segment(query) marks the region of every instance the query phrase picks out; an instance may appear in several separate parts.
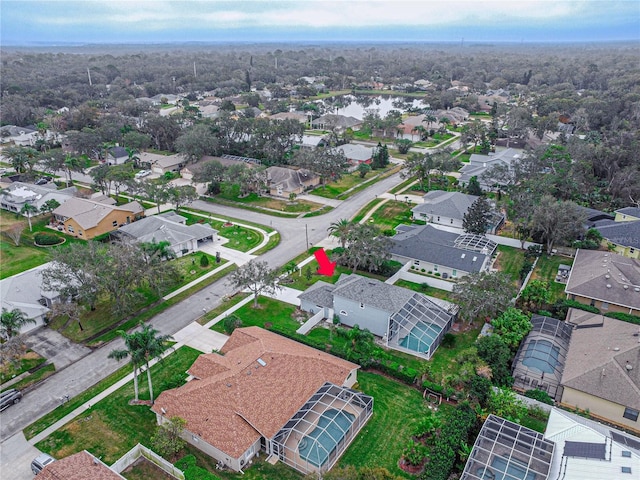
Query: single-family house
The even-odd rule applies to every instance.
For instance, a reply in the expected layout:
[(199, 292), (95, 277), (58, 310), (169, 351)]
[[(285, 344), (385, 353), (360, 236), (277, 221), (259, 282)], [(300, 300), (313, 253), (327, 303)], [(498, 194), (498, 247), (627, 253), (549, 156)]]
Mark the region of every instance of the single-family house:
[(52, 212), (55, 220), (59, 223), (59, 228), (64, 229), (65, 233), (83, 239), (91, 239), (99, 235), (114, 231), (119, 227), (133, 222), (144, 217), (144, 209), (136, 200), (120, 206), (107, 203), (102, 203), (97, 201), (75, 197), (69, 200)]
[[(418, 205), (412, 209), (414, 219), (448, 226), (456, 228), (463, 228), (463, 219), (468, 210), (479, 197), (459, 192), (448, 192), (440, 190), (432, 190), (423, 196), (423, 203)], [(496, 211), (494, 207), (487, 229), (487, 233), (494, 234), (504, 222), (504, 214)]]
[(34, 320), (36, 323), (27, 323), (21, 328), (20, 332), (25, 333), (44, 324), (46, 316), (54, 302), (59, 301), (60, 297), (59, 293), (56, 291), (45, 290), (42, 283), (42, 271), (50, 267), (51, 263), (47, 263), (4, 279), (0, 280), (0, 303), (2, 308), (9, 311), (17, 309), (23, 312), (27, 318)]
[(596, 227), (602, 236), (604, 245), (608, 247), (614, 252), (627, 257), (636, 259), (640, 258), (640, 220), (635, 221), (619, 221)]
[(620, 312), (638, 315), (640, 311), (640, 259), (627, 257), (611, 252), (577, 249), (573, 265), (565, 288), (565, 292), (568, 298), (583, 304), (594, 306), (604, 312)]
[(288, 197), (290, 193), (301, 194), (307, 189), (315, 186), (320, 183), (320, 176), (306, 169), (297, 169), (275, 166), (266, 168), (269, 190), (271, 195)]
[(329, 130), (334, 130), (337, 132), (342, 132), (350, 128), (355, 129), (361, 125), (362, 121), (354, 117), (335, 114), (325, 114), (312, 121), (312, 126), (314, 129)]
[(553, 407), (550, 412), (544, 435), (545, 439), (556, 444), (548, 479), (579, 480), (630, 479), (640, 471), (640, 439), (604, 424), (599, 423), (567, 411)]
[(206, 105), (202, 105), (198, 106), (199, 112), (203, 118), (218, 118), (220, 115), (219, 106), (214, 104), (208, 104)]
[(307, 149), (314, 149), (320, 147), (326, 146), (326, 141), (323, 136), (315, 135), (302, 135), (300, 146)]
[(183, 386), (162, 392), (152, 407), (160, 425), (176, 415), (186, 421), (182, 436), (187, 442), (217, 460), (219, 464), (235, 471), (242, 471), (260, 451), (273, 456), (304, 474), (325, 472), (333, 466), (373, 413), (373, 398), (351, 389), (357, 381), (357, 365), (257, 327), (236, 328), (219, 353), (204, 354), (198, 357), (188, 372), (191, 379)]
[(496, 152), (489, 153), (488, 155), (474, 154), (471, 155), (468, 163), (464, 164), (460, 171), (459, 181), (461, 185), (467, 185), (473, 176), (476, 176), (483, 190), (488, 191), (493, 190), (495, 185), (501, 185), (501, 179), (489, 179), (483, 178), (483, 174), (495, 166), (500, 165), (511, 169), (511, 164), (521, 158), (525, 152), (521, 149), (509, 148), (496, 148)]
[(559, 477), (550, 477), (549, 474), (554, 456), (555, 443), (544, 438), (543, 434), (495, 415), (490, 414), (486, 419), (477, 437), (459, 480), (551, 480)]
[(125, 163), (129, 159), (129, 155), (127, 151), (124, 147), (116, 146), (109, 149), (107, 155), (106, 162), (110, 165), (119, 165)]
[(172, 252), (178, 257), (197, 251), (202, 243), (217, 241), (217, 231), (207, 223), (186, 225), (186, 218), (173, 212), (165, 213), (143, 218), (138, 221), (120, 227), (116, 233), (122, 238), (129, 239), (139, 243), (153, 243), (168, 242)]
[(632, 221), (636, 221), (640, 220), (640, 207), (625, 207), (615, 211), (615, 222)]
[(286, 120), (295, 120), (301, 123), (306, 125), (309, 123), (310, 115), (303, 112), (278, 112), (280, 113), (273, 114), (269, 116), (270, 119), (279, 121)]
[(429, 359), (438, 347), (443, 337), (448, 331), (456, 318), (458, 307), (454, 304), (363, 276), (353, 274), (342, 276), (335, 285), (319, 282), (299, 295), (301, 309), (315, 314), (323, 310), (325, 318), (337, 316), (342, 324), (352, 327), (357, 325), (382, 338), (387, 347), (424, 358)]
[(368, 147), (358, 144), (345, 144), (335, 148), (340, 151), (345, 155), (347, 161), (352, 165), (352, 169), (356, 169), (359, 164), (364, 163), (369, 164), (371, 163), (374, 151), (373, 147)]
[(168, 172), (179, 172), (182, 167), (188, 162), (179, 154), (167, 155), (161, 155), (144, 152), (139, 155), (141, 164), (148, 164), (153, 173), (162, 175)]
[(551, 398), (555, 399), (560, 391), (560, 386), (565, 363), (573, 329), (570, 323), (550, 317), (539, 315), (533, 315), (531, 319), (532, 329), (521, 343), (512, 364), (512, 375), (514, 379), (514, 388), (523, 392), (536, 389), (547, 392)]
[(35, 477), (35, 480), (125, 480), (127, 479), (118, 473), (101, 461), (101, 460), (85, 450), (47, 464)]
[(584, 222), (583, 224), (585, 229), (596, 228), (601, 226), (610, 224), (614, 222), (615, 215), (609, 213), (594, 209), (582, 206), (577, 206), (584, 218)]
[(562, 405), (573, 409), (588, 410), (591, 415), (634, 431), (640, 434), (640, 354), (639, 329), (638, 325), (585, 311), (571, 308), (567, 315), (567, 322), (574, 325), (561, 379), (561, 388), (556, 398)]
[(1, 143), (9, 143), (13, 142), (15, 145), (22, 146), (33, 146), (38, 138), (39, 133), (36, 128), (13, 126), (15, 125), (7, 125), (0, 127), (0, 139)]
[(393, 259), (404, 264), (410, 262), (415, 269), (424, 270), (435, 274), (440, 273), (443, 279), (456, 279), (474, 272), (487, 271), (490, 266), (492, 255), (497, 247), (496, 243), (483, 236), (468, 234), (460, 234), (438, 229), (428, 224), (421, 226), (413, 226), (401, 225), (396, 228), (397, 234), (390, 238), (392, 244), (390, 250)]
[(0, 208), (14, 212), (19, 213), (25, 204), (29, 204), (39, 209), (47, 202), (51, 200), (55, 200), (62, 205), (68, 200), (74, 198), (77, 192), (77, 187), (69, 187), (58, 190), (56, 186), (53, 182), (47, 183), (43, 185), (37, 185), (20, 182), (12, 182), (0, 195)]

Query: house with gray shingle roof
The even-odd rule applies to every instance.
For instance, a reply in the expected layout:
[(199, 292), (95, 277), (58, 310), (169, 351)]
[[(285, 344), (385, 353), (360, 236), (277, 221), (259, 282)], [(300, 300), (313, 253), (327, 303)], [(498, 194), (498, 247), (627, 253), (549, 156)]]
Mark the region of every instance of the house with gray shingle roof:
[(178, 257), (197, 251), (201, 243), (216, 241), (218, 232), (206, 223), (200, 224), (186, 225), (186, 218), (172, 212), (148, 217), (121, 227), (118, 231), (119, 236), (131, 239), (139, 243), (153, 243), (168, 242), (174, 254)]
[(640, 220), (635, 221), (623, 221), (611, 223), (605, 225), (597, 226), (596, 228), (602, 236), (605, 243), (610, 244), (615, 252), (628, 257), (637, 259), (640, 258)]
[[(459, 192), (450, 192), (439, 190), (432, 190), (423, 196), (423, 203), (418, 205), (412, 209), (413, 217), (415, 219), (456, 228), (463, 228), (463, 219), (468, 210), (479, 197)], [(504, 221), (504, 215), (494, 210), (486, 233), (494, 234)]]
[(520, 149), (510, 148), (496, 148), (496, 152), (487, 155), (477, 154), (471, 154), (469, 162), (464, 164), (460, 171), (459, 181), (461, 185), (467, 185), (472, 177), (476, 176), (481, 186), (484, 191), (491, 191), (495, 184), (500, 184), (500, 179), (489, 179), (483, 178), (483, 174), (495, 166), (501, 165), (511, 169), (511, 164), (524, 156), (524, 151)]
[(354, 117), (335, 114), (325, 114), (312, 122), (313, 128), (327, 130), (336, 130), (337, 132), (341, 132), (349, 128), (359, 127), (363, 122)]
[(636, 221), (640, 220), (640, 207), (625, 207), (615, 211), (616, 215), (615, 220), (616, 222), (623, 221)]
[(336, 150), (340, 151), (344, 154), (347, 161), (355, 168), (362, 163), (370, 164), (373, 156), (373, 147), (367, 147), (363, 145), (357, 144), (347, 144), (339, 146)]
[(342, 324), (352, 327), (357, 326), (368, 330), (375, 335), (382, 338), (387, 347), (427, 359), (431, 357), (456, 318), (458, 307), (454, 304), (363, 276), (353, 274), (342, 275), (335, 285), (319, 281), (299, 296), (301, 309), (313, 313), (323, 311), (325, 318), (331, 319), (336, 315)]
[(570, 309), (566, 320), (574, 326), (565, 361), (561, 382), (562, 390), (560, 401), (563, 405), (588, 411), (608, 421), (640, 433), (640, 357), (639, 326), (634, 324), (577, 309)]
[(611, 252), (577, 249), (573, 265), (565, 289), (568, 298), (583, 304), (594, 306), (604, 312), (609, 311), (627, 313), (638, 315), (640, 311), (640, 259), (627, 257)]
[(107, 163), (110, 165), (118, 165), (123, 164), (129, 159), (129, 155), (127, 151), (124, 147), (119, 146), (115, 146), (108, 150), (107, 159)]
[(396, 228), (397, 234), (390, 239), (392, 243), (390, 251), (393, 259), (404, 264), (411, 262), (413, 267), (441, 274), (444, 279), (456, 279), (473, 272), (486, 271), (490, 265), (491, 257), (497, 246), (496, 243), (483, 236), (468, 234), (460, 234), (438, 229), (428, 224), (423, 226), (413, 226), (401, 225)]
[(298, 169), (276, 166), (266, 168), (267, 177), (269, 184), (270, 195), (287, 196), (291, 193), (300, 194), (307, 189), (320, 184), (320, 176), (306, 169)]
[(24, 205), (27, 203), (39, 209), (49, 200), (55, 200), (62, 205), (68, 200), (75, 197), (77, 191), (77, 187), (69, 187), (58, 190), (56, 186), (53, 182), (42, 185), (37, 185), (19, 182), (13, 182), (0, 196), (0, 204), (1, 208), (14, 212), (19, 213)]

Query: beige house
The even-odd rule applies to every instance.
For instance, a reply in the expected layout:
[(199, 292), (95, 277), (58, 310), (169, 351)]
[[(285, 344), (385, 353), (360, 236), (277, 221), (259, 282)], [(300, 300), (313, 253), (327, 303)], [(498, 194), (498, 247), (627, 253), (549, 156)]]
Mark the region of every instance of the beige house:
[(357, 365), (257, 327), (236, 328), (219, 353), (201, 354), (188, 371), (192, 379), (183, 386), (162, 393), (152, 408), (160, 424), (175, 416), (183, 418), (186, 422), (183, 439), (217, 460), (220, 464), (237, 471), (244, 469), (261, 450), (303, 473), (324, 472), (331, 468), (372, 414), (373, 399), (351, 389), (357, 380)]
[(609, 252), (578, 249), (575, 258), (566, 286), (565, 292), (569, 298), (583, 304), (594, 306), (604, 312), (620, 312), (638, 315), (640, 311), (640, 260)]
[(144, 217), (144, 209), (136, 200), (123, 205), (118, 206), (93, 200), (78, 198), (72, 198), (52, 212), (55, 220), (59, 223), (58, 228), (64, 229), (65, 233), (78, 238), (89, 239), (115, 230), (119, 227), (130, 223)]
[(290, 193), (298, 194), (302, 193), (308, 188), (319, 185), (320, 181), (320, 176), (306, 169), (295, 169), (277, 166), (273, 166), (266, 169), (270, 193), (272, 195), (288, 197)]
[(634, 431), (640, 433), (640, 358), (639, 326), (600, 315), (575, 309), (570, 309), (566, 320), (574, 326), (562, 376), (560, 394), (556, 397), (563, 406), (589, 411), (591, 415)]
[(162, 175), (165, 173), (174, 171), (179, 172), (182, 167), (188, 162), (179, 154), (169, 155), (163, 155), (147, 152), (143, 152), (138, 155), (140, 159), (140, 164), (152, 170), (152, 172)]

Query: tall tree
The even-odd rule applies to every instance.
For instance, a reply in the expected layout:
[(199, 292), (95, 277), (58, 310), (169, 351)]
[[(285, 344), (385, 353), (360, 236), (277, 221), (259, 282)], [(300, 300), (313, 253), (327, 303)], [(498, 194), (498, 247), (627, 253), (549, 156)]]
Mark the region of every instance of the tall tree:
[(494, 334), (499, 335), (510, 348), (515, 352), (522, 339), (528, 334), (532, 327), (529, 315), (516, 308), (509, 307), (499, 316), (491, 321), (494, 328)]
[(329, 234), (339, 239), (342, 247), (344, 249), (346, 245), (348, 235), (350, 231), (354, 226), (352, 222), (344, 218), (332, 223), (331, 223), (327, 230)]
[(27, 217), (30, 230), (31, 232), (32, 230), (33, 232), (32, 227), (31, 217), (38, 214), (39, 211), (37, 207), (27, 202), (21, 207), (20, 214), (24, 215)]
[(485, 235), (492, 215), (490, 203), (482, 196), (476, 199), (463, 216), (463, 228), (465, 232), (478, 235)]
[(461, 316), (472, 322), (477, 319), (490, 319), (506, 309), (517, 292), (509, 276), (501, 272), (492, 273), (486, 272), (474, 272), (459, 279), (453, 288), (453, 298), (460, 306)]
[(194, 186), (188, 185), (178, 186), (170, 187), (167, 191), (167, 198), (169, 202), (175, 204), (176, 210), (177, 211), (183, 206), (191, 203), (199, 198), (199, 196)]
[(194, 163), (198, 161), (205, 155), (217, 155), (219, 152), (219, 143), (210, 126), (206, 124), (197, 124), (183, 132), (176, 140), (175, 145), (176, 149), (186, 160)]
[(7, 310), (6, 308), (2, 308), (2, 312), (0, 316), (0, 337), (1, 337), (7, 340), (18, 335), (22, 327), (29, 323), (35, 324), (36, 320), (28, 317), (22, 310), (15, 308), (11, 310)]
[(15, 146), (6, 149), (4, 153), (10, 160), (10, 163), (17, 173), (32, 173), (33, 169), (39, 158), (38, 153), (35, 149), (29, 147)]
[(375, 226), (368, 224), (354, 224), (346, 235), (347, 241), (345, 250), (341, 256), (341, 262), (349, 266), (354, 273), (358, 268), (366, 269), (371, 272), (379, 270), (382, 265), (390, 258), (390, 251), (391, 242), (389, 238), (380, 234), (379, 230)]
[(566, 242), (567, 243), (579, 237), (584, 232), (584, 214), (580, 211), (578, 206), (572, 201), (558, 201), (550, 195), (543, 195), (533, 211), (531, 223), (534, 235), (539, 235), (541, 240), (545, 245), (547, 254), (551, 254), (554, 246), (558, 243)]
[(333, 181), (340, 179), (348, 165), (346, 158), (342, 151), (329, 148), (319, 148), (314, 150), (304, 149), (298, 150), (291, 159), (292, 164), (308, 169), (320, 175), (324, 184)]
[(267, 262), (256, 260), (254, 259), (243, 265), (234, 271), (229, 278), (229, 283), (232, 287), (240, 289), (249, 289), (254, 295), (253, 307), (258, 308), (258, 296), (263, 293), (273, 294), (281, 288), (278, 284), (279, 269), (271, 269)]

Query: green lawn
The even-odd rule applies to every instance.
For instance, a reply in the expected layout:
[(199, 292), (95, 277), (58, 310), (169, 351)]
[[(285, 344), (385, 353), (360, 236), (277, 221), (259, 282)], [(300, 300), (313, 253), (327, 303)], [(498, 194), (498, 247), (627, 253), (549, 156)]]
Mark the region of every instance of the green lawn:
[[(296, 306), (266, 297), (260, 296), (258, 300), (258, 308), (253, 308), (253, 302), (250, 302), (239, 309), (235, 313), (242, 321), (242, 326), (256, 326), (267, 329), (273, 327), (293, 333), (300, 327), (301, 323), (295, 320), (292, 316), (296, 310)], [(225, 334), (223, 322), (219, 322), (210, 328), (211, 329)]]
[(279, 199), (268, 196), (260, 196), (254, 193), (249, 194), (245, 197), (239, 197), (240, 191), (238, 185), (234, 185), (225, 192), (224, 191), (213, 197), (245, 205), (250, 205), (256, 207), (261, 207), (284, 212), (295, 213), (299, 213), (308, 212), (321, 207), (322, 205), (305, 200), (297, 200), (294, 202), (290, 202), (286, 199)]
[(451, 348), (439, 347), (429, 362), (431, 366), (431, 371), (434, 377), (439, 381), (446, 375), (451, 374), (455, 374), (461, 366), (455, 359), (462, 351), (474, 345), (474, 344), (481, 329), (482, 325), (476, 325), (472, 328), (465, 324), (466, 330), (459, 332), (450, 332), (455, 334), (455, 345)]
[(0, 384), (4, 383), (9, 380), (41, 364), (47, 360), (31, 350), (29, 350), (24, 353), (16, 365), (8, 364), (0, 367)]
[(448, 301), (452, 301), (452, 293), (445, 290), (438, 289), (427, 285), (428, 281), (428, 277), (425, 277), (425, 284), (419, 284), (411, 282), (404, 280), (400, 280), (396, 281), (394, 285), (412, 290), (430, 296)]
[(429, 410), (420, 392), (394, 380), (372, 373), (359, 371), (358, 376), (358, 389), (374, 398), (374, 412), (371, 418), (338, 462), (339, 466), (353, 465), (357, 467), (374, 466), (386, 467), (392, 474), (408, 478), (412, 477), (398, 468), (397, 463), (401, 456), (403, 449), (418, 421), (426, 415)]
[(370, 210), (377, 205), (383, 202), (385, 200), (381, 198), (378, 198), (373, 200), (363, 207), (360, 210), (352, 219), (352, 222), (357, 223), (359, 223)]
[(524, 263), (524, 251), (516, 248), (503, 245), (498, 245), (497, 250), (499, 253), (495, 265), (498, 270), (509, 275), (515, 284), (519, 285), (520, 271)]
[[(263, 235), (255, 230), (240, 226), (231, 222), (220, 221), (195, 215), (188, 212), (180, 211), (179, 214), (187, 218), (187, 225), (199, 224), (206, 223), (210, 225), (218, 231), (218, 235), (229, 240), (224, 246), (233, 249), (244, 252), (248, 251), (261, 243)], [(229, 227), (228, 223), (232, 223)]]
[(416, 181), (416, 178), (417, 177), (413, 176), (408, 178), (401, 183), (389, 190), (389, 193), (394, 194), (394, 193), (398, 193), (409, 186), (412, 182)]
[(566, 298), (564, 291), (566, 284), (555, 282), (555, 278), (560, 264), (563, 264), (571, 266), (573, 263), (573, 258), (557, 255), (551, 256), (544, 254), (539, 258), (531, 278), (543, 280), (549, 282), (549, 288), (552, 294), (552, 299), (550, 303), (555, 303), (555, 301)]
[[(379, 227), (382, 231), (390, 229), (392, 230), (400, 224), (410, 224), (412, 215), (411, 209), (412, 209), (414, 205), (399, 201), (390, 200), (384, 204), (373, 213), (369, 220), (369, 222)], [(374, 222), (370, 222), (372, 218)]]
[(366, 175), (364, 179), (360, 178), (359, 174), (355, 173), (350, 173), (344, 174), (339, 180), (316, 188), (310, 192), (311, 194), (333, 199), (337, 198), (340, 194), (374, 176), (378, 172), (372, 171)]
[(223, 299), (222, 303), (217, 307), (213, 309), (208, 312), (203, 316), (198, 319), (198, 323), (203, 325), (226, 311), (230, 308), (234, 306), (245, 298), (251, 294), (244, 292), (238, 292), (228, 299)]
[[(84, 413), (36, 445), (38, 449), (48, 453), (56, 458), (61, 458), (86, 449), (107, 464), (111, 464), (138, 443), (147, 444), (156, 427), (156, 418), (147, 405), (129, 405), (129, 400), (133, 398), (133, 383), (132, 381), (93, 406)], [(187, 378), (185, 372), (202, 352), (186, 347), (182, 347), (151, 369), (155, 396), (157, 396), (161, 391), (178, 386)], [(141, 376), (140, 387), (140, 399), (149, 399), (149, 394), (146, 379)]]

